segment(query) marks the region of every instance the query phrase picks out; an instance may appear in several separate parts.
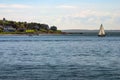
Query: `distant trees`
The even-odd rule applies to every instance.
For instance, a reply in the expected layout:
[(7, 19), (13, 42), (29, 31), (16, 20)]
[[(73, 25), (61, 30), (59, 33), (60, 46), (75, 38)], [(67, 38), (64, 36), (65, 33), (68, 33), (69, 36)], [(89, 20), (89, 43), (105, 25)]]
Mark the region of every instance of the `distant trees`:
[(3, 21), (6, 21), (5, 17), (4, 19), (3, 17)]
[[(57, 32), (57, 27), (55, 26), (51, 26), (50, 28), (48, 24), (42, 24), (33, 22), (29, 23), (25, 22), (19, 22), (6, 20), (4, 17), (3, 20), (0, 20), (0, 26), (3, 26), (3, 28), (6, 26), (11, 26), (17, 30), (15, 31), (24, 32), (26, 31), (24, 30), (32, 30), (41, 32), (50, 33), (48, 32), (52, 33), (50, 32), (54, 33), (56, 30)], [(1, 33), (2, 28), (0, 31)]]
[(41, 24), (41, 29), (49, 30), (49, 26), (46, 24)]
[(37, 23), (31, 22), (32, 23), (22, 22), (11, 21), (5, 20), (7, 21), (0, 20), (0, 24), (2, 27), (4, 23), (5, 26), (12, 26), (12, 27), (17, 29), (22, 28), (31, 29), (35, 29), (39, 30), (42, 29), (49, 30), (49, 26), (50, 25)]
[(1, 19), (0, 21), (0, 25), (3, 25), (3, 21)]
[(51, 25), (50, 30), (57, 31), (57, 27), (56, 26), (52, 26)]
[(3, 31), (3, 27), (1, 25), (0, 27), (0, 32), (2, 32)]

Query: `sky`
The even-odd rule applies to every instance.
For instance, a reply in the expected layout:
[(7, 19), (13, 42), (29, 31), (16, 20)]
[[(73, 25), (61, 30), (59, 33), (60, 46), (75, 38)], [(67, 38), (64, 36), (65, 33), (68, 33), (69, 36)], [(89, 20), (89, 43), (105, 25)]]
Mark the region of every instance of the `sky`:
[(120, 30), (120, 4), (119, 6), (120, 0), (0, 0), (0, 19), (2, 20), (4, 16), (7, 20), (20, 21), (35, 22), (43, 24), (49, 24), (47, 25), (52, 26), (54, 25), (58, 27), (58, 29), (62, 30), (71, 29), (83, 29), (94, 30), (99, 29), (101, 24), (103, 24), (104, 28), (107, 30)]

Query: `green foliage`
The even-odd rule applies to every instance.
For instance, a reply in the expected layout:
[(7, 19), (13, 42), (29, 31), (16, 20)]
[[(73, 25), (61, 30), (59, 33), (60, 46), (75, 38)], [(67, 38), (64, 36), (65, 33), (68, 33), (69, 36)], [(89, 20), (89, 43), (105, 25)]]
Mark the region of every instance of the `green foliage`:
[(40, 32), (47, 33), (48, 31), (49, 30), (41, 29), (40, 28)]
[(55, 31), (58, 33), (62, 33), (62, 31), (60, 30)]
[(0, 25), (3, 25), (3, 21), (1, 19), (0, 21)]
[[(3, 18), (4, 20), (0, 20), (0, 26), (4, 26), (3, 27), (7, 26), (11, 26), (16, 29), (16, 32), (21, 33), (19, 32), (23, 33), (21, 32), (26, 33), (32, 33), (36, 32), (45, 33), (60, 33), (60, 31), (57, 31), (57, 27), (55, 26), (51, 26), (50, 29), (48, 24), (42, 24), (33, 22), (29, 23), (25, 22), (19, 22), (6, 20), (7, 19)], [(2, 30), (4, 29), (0, 29), (0, 32), (4, 31)], [(5, 34), (6, 34), (6, 33), (5, 32)]]
[(49, 30), (49, 26), (46, 24), (41, 24), (41, 29), (48, 30)]
[(57, 31), (57, 27), (56, 26), (52, 26), (51, 25), (50, 30)]
[(54, 31), (53, 30), (49, 30), (49, 33), (54, 33)]
[[(31, 29), (38, 30), (42, 29), (49, 30), (49, 26), (47, 24), (43, 24), (31, 22), (32, 23), (22, 22), (11, 21), (5, 20), (6, 21), (0, 20), (0, 25), (7, 26), (12, 26), (12, 27), (17, 29), (22, 28)], [(37, 27), (36, 28), (36, 26), (37, 26)]]
[(34, 33), (36, 31), (32, 30), (26, 30), (26, 33)]
[(0, 28), (0, 32), (3, 32), (2, 28), (1, 30)]

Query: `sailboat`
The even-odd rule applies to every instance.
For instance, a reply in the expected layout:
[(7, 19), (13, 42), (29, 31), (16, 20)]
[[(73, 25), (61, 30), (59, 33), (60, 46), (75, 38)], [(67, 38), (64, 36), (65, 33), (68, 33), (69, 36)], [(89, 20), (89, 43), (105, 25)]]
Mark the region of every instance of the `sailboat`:
[(100, 29), (98, 35), (100, 37), (105, 37), (105, 32), (102, 24), (101, 23)]

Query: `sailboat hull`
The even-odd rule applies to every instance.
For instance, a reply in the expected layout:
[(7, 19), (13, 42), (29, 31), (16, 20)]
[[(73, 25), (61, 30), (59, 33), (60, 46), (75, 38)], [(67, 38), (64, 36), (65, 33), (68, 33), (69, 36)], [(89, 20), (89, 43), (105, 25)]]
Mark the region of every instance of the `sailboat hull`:
[(98, 35), (98, 37), (105, 37), (107, 35)]

